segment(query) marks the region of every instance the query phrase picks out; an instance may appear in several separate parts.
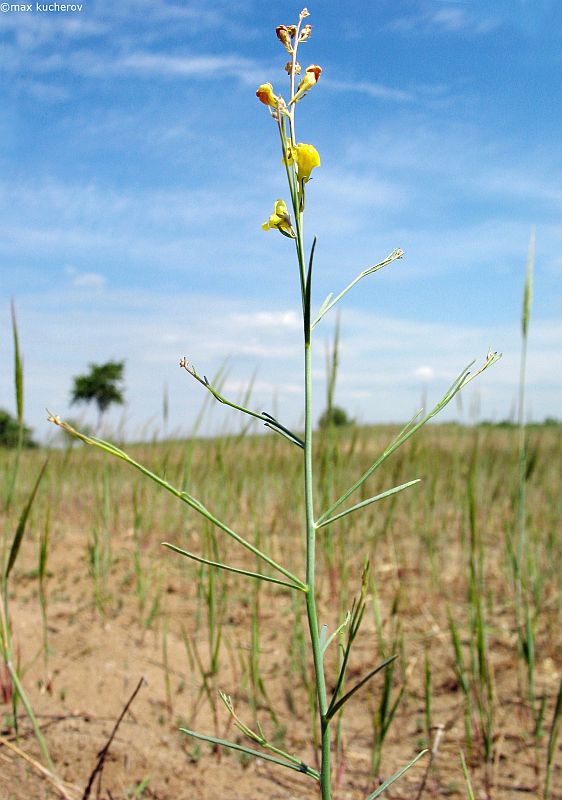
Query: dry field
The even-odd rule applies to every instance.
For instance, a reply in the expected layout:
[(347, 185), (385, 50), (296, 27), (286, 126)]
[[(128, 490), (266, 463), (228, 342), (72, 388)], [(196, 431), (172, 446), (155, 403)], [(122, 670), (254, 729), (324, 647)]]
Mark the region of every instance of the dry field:
[[(238, 715), (252, 727), (258, 719), (270, 738), (314, 767), (315, 755), (310, 720), (314, 696), (301, 599), (283, 587), (212, 571), (160, 546), (164, 540), (211, 559), (256, 570), (260, 567), (247, 552), (130, 467), (80, 444), (50, 452), (48, 466), (34, 503), (8, 589), (14, 660), (68, 798), (196, 800), (316, 797), (316, 785), (305, 776), (194, 740), (178, 731), (180, 725), (227, 739), (242, 741), (217, 693), (219, 688), (231, 695)], [(431, 426), (396, 453), (364, 487), (364, 497), (419, 476), (421, 483), (319, 532), (318, 551), (320, 620), (333, 632), (358, 592), (365, 556), (372, 564), (365, 619), (350, 667), (350, 683), (391, 654), (399, 655), (391, 668), (375, 677), (344, 709), (337, 732), (337, 800), (363, 800), (378, 784), (437, 738), (438, 747), (430, 769), (427, 755), (385, 794), (388, 798), (468, 797), (458, 752), (464, 752), (476, 798), (542, 798), (550, 729), (562, 673), (561, 601), (562, 433), (557, 425), (529, 429), (526, 542), (522, 570), (522, 636), (517, 635), (513, 557), (518, 535), (518, 442), (515, 428)], [(273, 435), (131, 446), (127, 452), (178, 487), (186, 487), (208, 507), (300, 575), (304, 556), (301, 504), (302, 457), (285, 440)], [(17, 704), (18, 736), (14, 732), (9, 674), (0, 670), (0, 800), (30, 800), (65, 796), (39, 771), (43, 760), (22, 702)], [(319, 437), (317, 504), (322, 507), (366, 468), (392, 435), (389, 428), (344, 429), (333, 439)], [(46, 453), (24, 451), (14, 503), (2, 520), (5, 555)], [(561, 742), (553, 758), (550, 798), (562, 799)], [(98, 757), (141, 677), (143, 681), (102, 760)], [(0, 452), (1, 471), (8, 474), (14, 453)], [(41, 542), (46, 543), (45, 569), (39, 567)], [(338, 648), (329, 650), (335, 679)]]

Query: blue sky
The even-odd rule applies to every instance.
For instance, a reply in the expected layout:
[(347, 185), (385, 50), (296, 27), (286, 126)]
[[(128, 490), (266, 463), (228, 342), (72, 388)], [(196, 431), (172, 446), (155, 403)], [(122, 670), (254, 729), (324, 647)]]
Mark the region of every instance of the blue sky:
[[(9, 301), (15, 299), (25, 361), (26, 418), (41, 438), (49, 435), (44, 407), (67, 417), (72, 377), (109, 358), (126, 360), (127, 406), (110, 416), (132, 435), (160, 428), (164, 386), (170, 394), (170, 429), (188, 431), (203, 399), (201, 388), (176, 366), (184, 354), (210, 377), (228, 360), (227, 392), (236, 396), (254, 375), (255, 407), (276, 410), (293, 425), (301, 418), (299, 296), (291, 241), (260, 228), (277, 197), (287, 197), (275, 126), (254, 94), (259, 83), (271, 81), (279, 93), (286, 90), (285, 51), (274, 36), (275, 25), (295, 21), (302, 6), (289, 2), (135, 0), (85, 2), (81, 11), (0, 12), (2, 81), (0, 111), (0, 329), (0, 406), (13, 409)], [(315, 283), (315, 304), (399, 246), (406, 257), (366, 281), (342, 305), (342, 351), (336, 401), (364, 422), (403, 420), (416, 408), (424, 391), (432, 400), (467, 362), (484, 357), (490, 345), (505, 356), (448, 415), (469, 418), (471, 406), (487, 419), (509, 417), (515, 405), (520, 343), (519, 319), (527, 245), (533, 225), (537, 236), (535, 294), (529, 354), (529, 413), (536, 419), (560, 415), (562, 382), (562, 167), (561, 128), (562, 6), (545, 0), (499, 2), (423, 0), (334, 3), (324, 1), (309, 4), (314, 34), (302, 48), (301, 61), (323, 66), (321, 81), (298, 107), (297, 139), (314, 144), (323, 158), (307, 193), (307, 231), (318, 234)], [(336, 319), (327, 318), (317, 330), (316, 412), (322, 411), (325, 351)], [(208, 423), (220, 428), (231, 420), (222, 408)]]

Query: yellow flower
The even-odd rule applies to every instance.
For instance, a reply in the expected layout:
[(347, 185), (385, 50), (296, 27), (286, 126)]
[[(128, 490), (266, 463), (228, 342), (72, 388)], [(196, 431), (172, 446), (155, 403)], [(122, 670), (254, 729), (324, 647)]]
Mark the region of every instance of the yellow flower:
[(320, 156), (316, 149), (310, 144), (299, 143), (293, 146), (289, 145), (287, 149), (287, 162), (289, 166), (293, 163), (296, 165), (297, 175), (300, 181), (304, 183), (310, 179), (312, 169), (321, 165)]
[(266, 83), (259, 86), (257, 92), (256, 90), (256, 95), (261, 102), (270, 107), (277, 108), (278, 104), (278, 99), (274, 93), (273, 88), (271, 83)]
[(299, 84), (297, 91), (290, 103), (291, 105), (301, 99), (303, 95), (307, 92), (317, 83), (322, 72), (322, 67), (315, 65), (310, 65), (306, 70), (305, 75)]
[(263, 230), (275, 229), (279, 230), (282, 234), (290, 238), (296, 238), (296, 234), (292, 226), (291, 221), (286, 204), (283, 200), (279, 199), (275, 203), (274, 208), (274, 212), (262, 226)]

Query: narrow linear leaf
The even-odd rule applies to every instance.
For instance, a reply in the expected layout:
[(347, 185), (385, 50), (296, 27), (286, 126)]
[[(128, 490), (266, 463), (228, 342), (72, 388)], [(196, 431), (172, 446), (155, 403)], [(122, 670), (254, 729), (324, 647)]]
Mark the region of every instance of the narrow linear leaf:
[[(180, 361), (180, 366), (184, 369), (210, 393), (218, 402), (253, 418), (259, 420), (263, 421), (265, 425), (282, 434), (299, 446), (304, 447), (304, 445), (297, 435), (293, 433), (272, 416), (265, 412), (255, 412), (243, 405), (229, 400), (221, 394), (222, 388), (222, 383), (216, 386), (211, 384), (206, 377), (198, 374), (194, 366), (184, 357)], [(252, 388), (255, 376), (253, 376), (248, 388), (246, 395), (242, 402), (246, 404), (249, 400), (249, 393)], [(223, 378), (219, 372), (219, 376), (222, 382)], [(216, 383), (217, 379), (213, 382)]]
[(307, 274), (306, 277), (304, 301), (304, 329), (306, 337), (308, 338), (310, 334), (311, 303), (312, 281), (312, 273), (314, 254), (317, 240), (315, 236), (314, 238), (311, 249)]
[(49, 542), (50, 516), (50, 509), (48, 509), (46, 519), (44, 531), (41, 537), (39, 555), (39, 576), (40, 582), (45, 582)]
[(6, 581), (16, 561), (24, 534), (28, 518), (40, 483), (42, 479), (48, 463), (47, 459), (43, 465), (37, 478), (27, 503), (20, 516), (14, 538), (11, 546), (4, 577)]
[(457, 377), (436, 405), (423, 417), (414, 423), (414, 420), (420, 415), (415, 416), (390, 443), (382, 454), (352, 486), (337, 499), (317, 521), (317, 525), (321, 524), (365, 482), (382, 464), (389, 457), (403, 444), (408, 440), (424, 425), (441, 411), (453, 398), (460, 390), (494, 364), (501, 358), (501, 354), (489, 351), (483, 365), (471, 374), (470, 368), (474, 362), (468, 365)]
[(335, 630), (325, 641), (324, 644), (320, 643), (321, 645), (321, 652), (323, 657), (332, 642), (344, 629), (349, 623), (351, 619), (351, 613), (348, 611), (344, 620)]
[(317, 315), (317, 319), (321, 317), (324, 313), (333, 296), (333, 292), (332, 292), (327, 295), (327, 296), (321, 305)]
[(536, 235), (534, 229), (531, 233), (528, 249), (528, 253), (526, 269), (526, 275), (524, 289), (522, 315), (522, 333), (523, 337), (527, 337), (529, 323), (531, 315), (533, 290), (533, 278), (535, 255), (535, 245)]
[(296, 445), (302, 449), (304, 449), (304, 443), (295, 435), (285, 430), (284, 428), (277, 424), (274, 424), (268, 421), (264, 423), (264, 426), (269, 428), (282, 436), (292, 443)]
[(402, 257), (404, 252), (400, 249), (396, 249), (381, 262), (363, 270), (332, 300), (332, 293), (328, 296), (322, 305), (317, 315), (312, 324), (311, 330), (317, 325), (325, 314), (339, 302), (345, 295), (349, 291), (363, 278), (381, 269), (385, 266)]
[(344, 682), (352, 646), (360, 628), (365, 611), (365, 601), (369, 563), (367, 559), (362, 574), (362, 579), (361, 592), (359, 598), (353, 601), (351, 612), (349, 612), (349, 626), (347, 638), (347, 642), (343, 651), (339, 673), (329, 706), (328, 711), (332, 704), (336, 702)]
[(321, 627), (319, 639), (319, 645), (322, 652), (324, 652), (326, 647), (327, 637), (328, 633), (328, 628), (326, 624), (323, 624)]
[(21, 430), (23, 423), (23, 364), (20, 351), (15, 306), (12, 300), (11, 309), (14, 350), (14, 377), (16, 397), (16, 402), (18, 422)]
[(19, 678), (18, 674), (10, 660), (6, 664), (11, 680), (25, 709), (31, 724), (45, 762), (53, 775), (56, 776), (55, 768), (49, 752), (47, 744), (44, 738), (30, 702)]
[(307, 591), (306, 585), (295, 576), (258, 548), (253, 545), (246, 539), (234, 531), (227, 525), (216, 517), (198, 500), (186, 492), (181, 491), (133, 459), (126, 453), (107, 441), (86, 435), (76, 430), (70, 425), (49, 412), (48, 420), (85, 443), (98, 448), (126, 462), (202, 515), (221, 530), (274, 569), (282, 574), (296, 585)]
[(546, 771), (543, 799), (548, 800), (550, 792), (550, 786), (552, 766), (556, 751), (556, 747), (559, 731), (560, 724), (562, 717), (562, 679), (560, 683), (550, 728), (547, 748)]
[(475, 796), (473, 790), (468, 770), (464, 756), (464, 752), (460, 751), (460, 755), (461, 763), (466, 785), (467, 793), (469, 800), (475, 800)]
[(362, 679), (338, 701), (332, 705), (331, 704), (326, 714), (328, 720), (335, 716), (338, 712), (349, 699), (371, 679), (391, 663), (397, 659), (398, 655), (393, 655), (387, 659), (371, 671)]
[(321, 528), (336, 521), (357, 510), (365, 507), (373, 503), (398, 493), (411, 486), (420, 482), (421, 479), (415, 479), (413, 480), (367, 499), (357, 504), (330, 518), (323, 521), (316, 525), (317, 529)]
[(405, 685), (402, 685), (396, 698), (390, 710), (387, 714), (385, 723), (383, 727), (383, 736), (385, 737), (391, 725), (404, 693), (405, 689)]
[(397, 780), (419, 760), (424, 755), (429, 751), (425, 748), (411, 761), (388, 779), (374, 792), (368, 796), (367, 800), (374, 800), (378, 797), (391, 785)]
[(297, 765), (260, 751), (255, 750), (239, 744), (220, 739), (219, 738), (198, 733), (185, 728), (180, 728), (181, 732), (194, 738), (234, 750), (245, 753), (252, 756), (287, 768), (300, 773), (308, 775), (316, 780), (320, 780), (320, 774), (315, 770), (303, 763)]
[(288, 587), (292, 589), (303, 591), (301, 586), (265, 575), (210, 560), (192, 553), (167, 542), (162, 542), (162, 545), (169, 549), (197, 562), (202, 563), (220, 569), (238, 574)]

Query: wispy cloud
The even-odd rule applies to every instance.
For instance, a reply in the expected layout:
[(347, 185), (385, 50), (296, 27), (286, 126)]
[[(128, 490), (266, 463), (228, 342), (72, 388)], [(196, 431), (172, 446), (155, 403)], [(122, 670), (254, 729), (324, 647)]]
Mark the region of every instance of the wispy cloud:
[(155, 76), (193, 77), (205, 79), (218, 77), (235, 77), (245, 83), (254, 83), (259, 70), (258, 65), (254, 61), (235, 55), (208, 55), (174, 56), (158, 53), (133, 53), (118, 59), (112, 64), (99, 67), (116, 73), (139, 72)]
[(409, 103), (415, 101), (417, 98), (415, 94), (411, 92), (390, 87), (378, 83), (362, 81), (344, 81), (327, 78), (323, 80), (323, 85), (328, 89), (350, 93), (360, 93), (378, 99), (403, 103), (405, 102)]
[[(84, 12), (74, 14), (2, 13), (3, 46), (0, 55), (2, 69), (16, 77), (11, 89), (31, 94), (48, 102), (54, 99), (57, 91), (62, 92), (59, 82), (65, 83), (70, 74), (90, 78), (138, 75), (156, 77), (212, 79), (218, 75), (250, 83), (255, 82), (256, 68), (254, 62), (236, 54), (227, 55), (224, 51), (207, 53), (201, 43), (201, 35), (220, 27), (223, 36), (232, 26), (230, 15), (217, 4), (213, 7), (195, 2), (186, 2), (180, 5), (160, 0), (112, 3), (99, 0), (95, 9), (85, 8)], [(44, 80), (40, 87), (29, 79), (31, 75), (42, 75)]]
[(387, 24), (387, 29), (404, 33), (416, 32), (439, 31), (444, 33), (455, 34), (485, 35), (495, 30), (500, 25), (500, 20), (495, 16), (489, 14), (481, 15), (474, 9), (469, 10), (454, 3), (443, 4), (441, 8), (436, 8), (434, 3), (423, 0), (417, 3), (418, 7), (415, 12), (397, 16)]
[(85, 289), (95, 291), (99, 291), (105, 288), (107, 282), (105, 276), (96, 272), (81, 272), (72, 266), (67, 266), (65, 269), (66, 274), (70, 277), (72, 286), (81, 289)]

